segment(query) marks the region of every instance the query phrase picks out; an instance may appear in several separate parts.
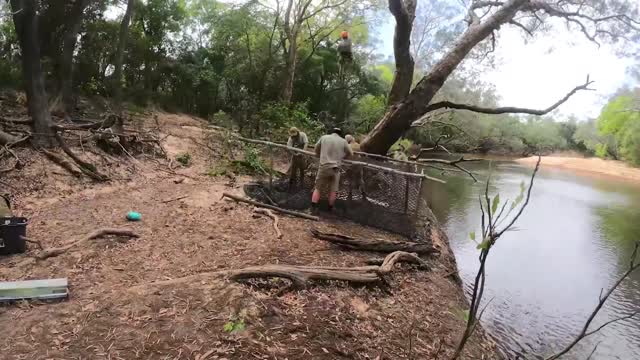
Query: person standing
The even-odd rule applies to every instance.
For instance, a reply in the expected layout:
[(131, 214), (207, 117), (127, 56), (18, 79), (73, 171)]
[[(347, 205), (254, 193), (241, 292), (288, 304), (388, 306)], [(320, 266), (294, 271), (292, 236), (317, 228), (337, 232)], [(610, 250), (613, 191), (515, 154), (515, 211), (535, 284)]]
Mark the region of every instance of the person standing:
[(332, 210), (336, 200), (339, 187), (340, 175), (340, 170), (343, 159), (353, 156), (353, 151), (345, 139), (341, 138), (341, 130), (338, 128), (334, 128), (331, 133), (320, 138), (315, 146), (315, 152), (319, 159), (319, 165), (314, 190), (312, 196), (312, 208), (317, 209), (321, 196), (321, 191), (328, 188), (329, 192), (328, 196), (329, 210)]
[[(351, 164), (347, 171), (347, 175), (349, 179), (349, 191), (348, 198), (350, 201), (353, 200), (353, 190), (356, 189), (361, 195), (363, 200), (367, 200), (367, 196), (364, 187), (363, 171), (363, 167), (360, 165)], [(360, 145), (355, 139), (352, 135), (346, 135), (345, 139), (351, 148), (354, 153), (360, 151)]]
[[(307, 164), (303, 154), (297, 153), (294, 152), (291, 158), (289, 186), (290, 190), (296, 182), (296, 177), (299, 173), (301, 187), (304, 185), (304, 174)], [(308, 138), (306, 134), (295, 127), (291, 127), (288, 132), (289, 136), (286, 146), (303, 150), (307, 148)]]

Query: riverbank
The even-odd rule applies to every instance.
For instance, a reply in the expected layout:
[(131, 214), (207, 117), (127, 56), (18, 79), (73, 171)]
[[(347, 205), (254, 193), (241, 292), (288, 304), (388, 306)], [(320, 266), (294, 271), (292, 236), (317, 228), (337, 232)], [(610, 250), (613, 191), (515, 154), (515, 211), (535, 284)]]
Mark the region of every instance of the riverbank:
[[(613, 177), (632, 181), (636, 182), (640, 182), (640, 168), (633, 167), (621, 161), (609, 160), (605, 160), (593, 157), (589, 158), (554, 156), (543, 156), (541, 162), (542, 166), (554, 167), (561, 168), (578, 172), (588, 173)], [(515, 161), (522, 164), (533, 166), (536, 164), (538, 158), (535, 156), (517, 159)]]
[[(28, 160), (25, 167), (5, 174), (1, 181), (15, 194), (15, 214), (29, 218), (28, 237), (39, 240), (45, 248), (59, 247), (103, 227), (132, 229), (140, 238), (122, 242), (106, 239), (88, 241), (57, 257), (22, 264), (38, 251), (31, 246), (27, 254), (0, 257), (0, 281), (68, 277), (71, 297), (60, 303), (27, 302), (0, 307), (0, 348), (17, 358), (66, 358), (293, 359), (366, 359), (449, 358), (464, 328), (465, 299), (460, 284), (449, 275), (457, 270), (445, 238), (433, 243), (441, 252), (426, 259), (432, 268), (424, 272), (410, 265), (401, 265), (385, 278), (385, 286), (354, 286), (338, 282), (319, 283), (302, 290), (293, 290), (282, 280), (255, 281), (241, 284), (210, 275), (223, 271), (268, 264), (287, 264), (343, 267), (358, 266), (381, 254), (345, 251), (318, 240), (308, 232), (313, 227), (360, 237), (396, 239), (396, 235), (326, 216), (319, 222), (280, 216), (281, 240), (276, 237), (269, 218), (256, 218), (252, 207), (220, 199), (223, 191), (242, 195), (242, 185), (251, 179), (245, 176), (220, 175), (220, 165), (226, 162), (224, 135), (205, 132), (206, 122), (186, 116), (158, 113), (139, 118), (138, 125), (159, 128), (163, 148), (170, 159), (189, 153), (189, 166), (182, 166), (173, 161), (154, 158), (106, 157), (97, 167), (112, 177), (111, 183), (97, 183), (74, 177), (33, 150), (19, 148), (18, 157)], [(495, 344), (479, 334), (467, 345), (467, 358), (495, 358)], [(123, 216), (132, 209), (143, 214), (141, 222), (128, 223)], [(90, 157), (94, 150), (85, 145), (71, 148), (83, 157)], [(241, 157), (244, 149), (236, 148), (234, 153)]]

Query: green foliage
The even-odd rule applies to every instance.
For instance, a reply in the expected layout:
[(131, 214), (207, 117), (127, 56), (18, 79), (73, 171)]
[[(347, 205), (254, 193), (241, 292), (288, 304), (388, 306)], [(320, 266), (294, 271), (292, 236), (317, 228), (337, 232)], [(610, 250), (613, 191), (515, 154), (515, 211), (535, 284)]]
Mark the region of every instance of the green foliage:
[(182, 166), (186, 167), (190, 165), (191, 161), (191, 155), (188, 153), (182, 153), (180, 154), (179, 154), (175, 157), (176, 161), (180, 163)]
[(500, 198), (499, 194), (495, 194), (497, 195), (493, 198), (491, 209), (491, 213), (494, 214), (496, 213), (498, 206), (500, 202)]
[(288, 129), (293, 126), (297, 127), (307, 134), (310, 140), (319, 138), (325, 131), (323, 124), (316, 120), (312, 119), (305, 103), (298, 103), (290, 105), (279, 102), (269, 102), (252, 119), (258, 133), (263, 127), (272, 139), (280, 139), (285, 141), (288, 137)]
[(638, 103), (640, 103), (640, 90), (633, 92), (628, 92), (613, 99), (603, 109), (597, 121), (597, 126), (599, 135), (612, 138), (614, 140), (597, 144), (595, 148), (596, 155), (602, 157), (619, 154), (625, 160), (630, 162), (635, 165), (640, 165), (640, 109), (638, 109)]
[(226, 323), (224, 324), (223, 329), (225, 332), (230, 333), (235, 333), (244, 331), (246, 327), (245, 324), (244, 319), (231, 319)]
[(348, 132), (356, 134), (367, 134), (383, 116), (386, 110), (386, 98), (383, 96), (376, 96), (369, 94), (367, 94), (356, 101), (354, 113), (345, 127)]

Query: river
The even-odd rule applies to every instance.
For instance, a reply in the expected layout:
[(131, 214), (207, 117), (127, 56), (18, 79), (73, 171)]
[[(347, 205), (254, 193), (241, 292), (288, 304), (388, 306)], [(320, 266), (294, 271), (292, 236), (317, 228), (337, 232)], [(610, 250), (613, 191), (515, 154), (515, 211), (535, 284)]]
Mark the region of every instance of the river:
[[(566, 345), (578, 333), (596, 304), (601, 290), (610, 287), (627, 268), (635, 240), (640, 240), (640, 184), (633, 184), (611, 178), (593, 177), (553, 168), (542, 168), (535, 180), (531, 202), (516, 225), (516, 231), (506, 232), (493, 249), (487, 261), (487, 286), (483, 302), (491, 301), (482, 319), (483, 326), (496, 341), (507, 358), (541, 358)], [(484, 181), (488, 173), (488, 162), (474, 166), (480, 175), (481, 183), (475, 183), (463, 175), (447, 176), (447, 184), (432, 183), (427, 188), (426, 199), (447, 231), (467, 293), (477, 270), (479, 251), (469, 237), (470, 232), (480, 233), (480, 210), (477, 197), (484, 192)], [(618, 322), (587, 338), (564, 358), (569, 359), (586, 359), (596, 346), (592, 359), (640, 359), (640, 314), (635, 318)], [(592, 329), (609, 320), (640, 309), (640, 269), (627, 279), (610, 298), (592, 324)], [(532, 169), (510, 161), (493, 161), (490, 194), (500, 193), (501, 199), (514, 199), (519, 194), (521, 181), (528, 183)]]

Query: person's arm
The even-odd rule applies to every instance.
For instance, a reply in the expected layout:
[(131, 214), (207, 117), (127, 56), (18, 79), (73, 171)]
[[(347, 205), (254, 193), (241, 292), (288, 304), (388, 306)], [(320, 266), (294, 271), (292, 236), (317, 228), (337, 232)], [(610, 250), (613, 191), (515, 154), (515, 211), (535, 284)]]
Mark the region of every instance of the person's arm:
[(321, 143), (322, 139), (321, 137), (315, 145), (315, 151), (316, 157), (320, 157), (321, 151)]
[(308, 138), (306, 134), (303, 134), (302, 141), (303, 145), (302, 149), (305, 150), (306, 150), (306, 149), (308, 145)]
[(354, 155), (353, 149), (351, 147), (345, 140), (344, 142), (346, 158), (352, 158)]
[(287, 147), (292, 147), (293, 145), (293, 141), (292, 137), (289, 137), (287, 143)]

